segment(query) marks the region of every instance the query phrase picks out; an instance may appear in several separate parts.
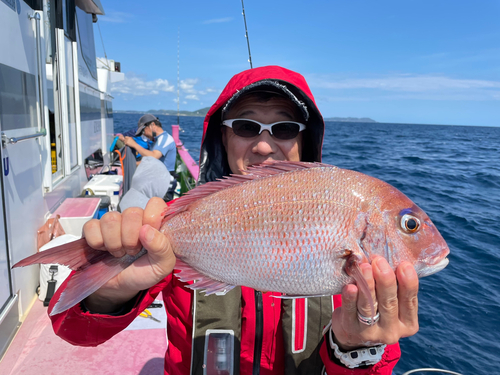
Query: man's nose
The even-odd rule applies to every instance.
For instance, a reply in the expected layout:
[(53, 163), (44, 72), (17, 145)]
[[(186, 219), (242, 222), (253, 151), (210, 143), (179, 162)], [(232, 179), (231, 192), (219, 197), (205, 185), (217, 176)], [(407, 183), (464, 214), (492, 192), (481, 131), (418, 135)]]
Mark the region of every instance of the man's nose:
[(274, 140), (268, 130), (264, 130), (257, 138), (252, 149), (253, 152), (262, 155), (268, 155), (277, 152), (277, 146)]

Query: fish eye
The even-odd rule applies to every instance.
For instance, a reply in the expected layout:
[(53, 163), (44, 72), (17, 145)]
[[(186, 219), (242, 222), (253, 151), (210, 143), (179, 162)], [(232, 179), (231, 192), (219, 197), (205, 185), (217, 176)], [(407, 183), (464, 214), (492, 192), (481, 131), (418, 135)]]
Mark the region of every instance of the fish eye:
[(407, 214), (406, 214), (402, 216), (401, 221), (401, 228), (407, 232), (409, 233), (413, 233), (417, 231), (419, 229), (420, 225), (420, 221), (415, 217), (411, 215)]

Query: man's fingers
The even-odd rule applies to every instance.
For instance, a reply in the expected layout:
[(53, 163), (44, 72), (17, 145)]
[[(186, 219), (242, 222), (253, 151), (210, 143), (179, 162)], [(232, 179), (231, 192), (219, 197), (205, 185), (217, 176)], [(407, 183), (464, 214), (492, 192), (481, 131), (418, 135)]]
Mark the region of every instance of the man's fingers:
[(163, 213), (167, 207), (166, 203), (164, 202), (162, 198), (155, 197), (150, 199), (144, 211), (143, 221), (143, 225), (149, 225), (158, 230), (159, 230), (163, 217)]
[(377, 298), (375, 292), (375, 282), (373, 277), (372, 266), (367, 263), (363, 263), (360, 267), (362, 274), (368, 285), (371, 295), (371, 302), (369, 296), (365, 295), (358, 285), (359, 295), (357, 303), (357, 309), (361, 315), (368, 317), (372, 317), (372, 301), (373, 303), (373, 314), (375, 315), (377, 312)]
[(105, 250), (104, 243), (101, 232), (100, 225), (100, 221), (97, 219), (91, 219), (84, 224), (83, 229), (83, 236), (87, 241), (88, 245), (94, 249)]
[(398, 290), (395, 273), (389, 265), (386, 259), (382, 257), (379, 257), (372, 262), (374, 276), (376, 284), (376, 290), (378, 303), (378, 307), (380, 314), (380, 324), (387, 327), (393, 322), (398, 320)]
[(397, 278), (399, 283), (398, 293), (399, 309), (399, 319), (408, 329), (406, 336), (415, 334), (419, 330), (418, 319), (418, 294), (419, 282), (417, 274), (413, 266), (409, 262), (405, 262), (400, 265), (396, 271)]
[(104, 214), (101, 220), (101, 232), (105, 247), (113, 256), (117, 257), (121, 257), (125, 255), (125, 251), (122, 249), (121, 234), (121, 214), (115, 211)]
[(357, 312), (358, 308), (357, 303), (359, 292), (358, 288), (354, 285), (350, 284), (344, 287), (342, 291), (342, 304), (341, 308), (342, 314), (342, 326), (354, 327), (358, 324), (357, 317)]
[(123, 212), (121, 216), (122, 217), (121, 238), (123, 249), (125, 251), (130, 255), (135, 255), (141, 250), (142, 246), (141, 242), (139, 240), (139, 235), (143, 220), (143, 210), (138, 207), (130, 207)]
[(164, 235), (150, 225), (144, 225), (140, 231), (140, 238), (141, 242), (148, 252), (148, 255), (151, 260), (151, 266), (156, 274), (161, 276), (162, 279), (172, 272), (175, 265), (176, 259), (171, 247), (170, 243), (165, 235)]

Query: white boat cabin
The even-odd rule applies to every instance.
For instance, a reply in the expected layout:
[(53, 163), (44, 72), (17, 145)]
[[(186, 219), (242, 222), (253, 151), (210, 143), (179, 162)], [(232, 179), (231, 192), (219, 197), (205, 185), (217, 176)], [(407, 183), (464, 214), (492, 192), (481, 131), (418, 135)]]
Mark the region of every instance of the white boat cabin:
[(88, 180), (84, 161), (92, 155), (101, 154), (105, 165), (110, 159), (109, 148), (113, 138), (112, 98), (108, 91), (110, 81), (122, 79), (118, 63), (103, 59), (97, 60), (94, 39), (93, 24), (104, 12), (99, 0), (0, 0), (0, 115), (1, 147), (0, 202), (2, 214), (0, 218), (0, 359), (37, 296), (36, 291), (39, 281), (39, 266), (11, 269), (12, 265), (37, 251), (37, 231), (66, 198), (79, 196)]

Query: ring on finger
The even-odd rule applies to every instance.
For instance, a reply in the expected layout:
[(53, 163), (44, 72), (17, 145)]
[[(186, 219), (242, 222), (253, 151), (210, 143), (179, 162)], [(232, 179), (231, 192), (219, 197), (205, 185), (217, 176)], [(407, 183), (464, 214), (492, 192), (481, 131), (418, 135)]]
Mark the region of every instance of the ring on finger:
[(373, 318), (371, 317), (367, 317), (359, 313), (361, 312), (357, 311), (357, 315), (358, 321), (365, 325), (372, 326), (376, 324), (379, 320), (380, 318), (380, 314), (378, 311), (377, 313)]

